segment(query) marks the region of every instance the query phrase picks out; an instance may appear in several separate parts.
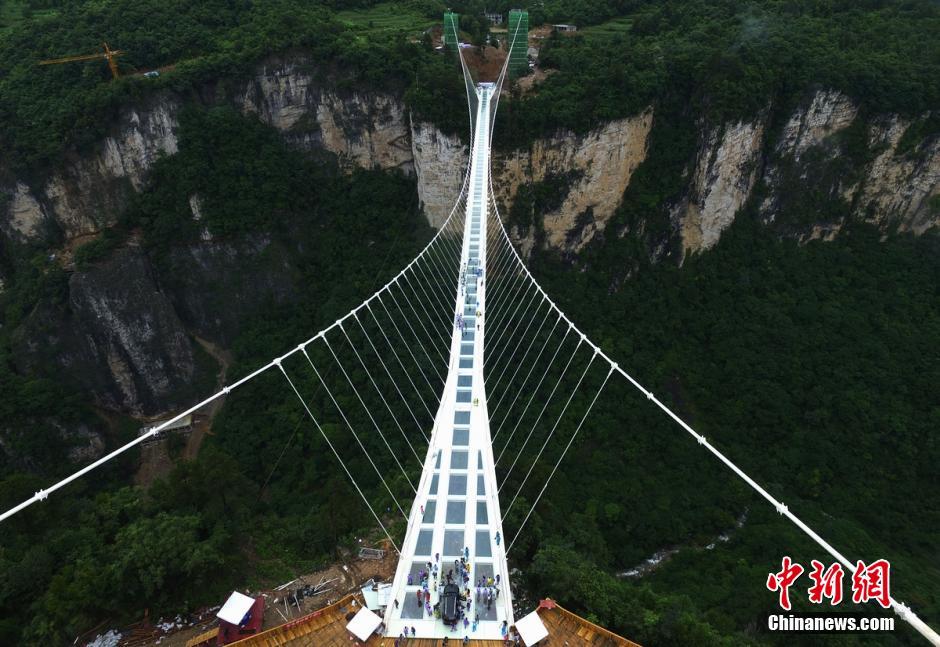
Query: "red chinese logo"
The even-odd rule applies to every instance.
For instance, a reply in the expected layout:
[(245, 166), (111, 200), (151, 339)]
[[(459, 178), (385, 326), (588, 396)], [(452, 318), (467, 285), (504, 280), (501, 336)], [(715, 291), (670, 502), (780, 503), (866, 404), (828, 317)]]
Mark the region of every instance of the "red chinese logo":
[(852, 599), (854, 603), (863, 603), (874, 599), (884, 608), (890, 608), (890, 596), (889, 592), (890, 580), (890, 563), (886, 560), (880, 559), (867, 566), (862, 561), (858, 561), (852, 578), (853, 582), (853, 594)]
[[(886, 560), (880, 559), (868, 565), (861, 561), (857, 562), (852, 578), (852, 602), (858, 604), (875, 600), (884, 608), (890, 608), (890, 563)], [(813, 582), (812, 586), (807, 589), (809, 601), (814, 604), (822, 604), (824, 599), (828, 599), (832, 606), (840, 604), (843, 597), (843, 587), (844, 569), (839, 563), (833, 563), (827, 568), (822, 562), (811, 560), (812, 569), (809, 574)], [(769, 574), (766, 583), (768, 590), (778, 593), (780, 608), (790, 611), (792, 607), (789, 595), (789, 589), (806, 570), (801, 565), (793, 562), (788, 555), (782, 558), (782, 566), (779, 572)]]
[(813, 569), (809, 574), (814, 583), (808, 590), (810, 603), (821, 604), (824, 598), (828, 598), (831, 605), (837, 605), (841, 603), (843, 595), (843, 570), (840, 564), (835, 563), (823, 572), (824, 564), (816, 560), (811, 561)]
[(782, 608), (789, 611), (791, 607), (789, 596), (789, 589), (804, 571), (804, 569), (801, 565), (793, 563), (789, 556), (785, 556), (782, 560), (782, 568), (780, 572), (769, 574), (766, 585), (769, 591), (779, 591), (779, 603)]

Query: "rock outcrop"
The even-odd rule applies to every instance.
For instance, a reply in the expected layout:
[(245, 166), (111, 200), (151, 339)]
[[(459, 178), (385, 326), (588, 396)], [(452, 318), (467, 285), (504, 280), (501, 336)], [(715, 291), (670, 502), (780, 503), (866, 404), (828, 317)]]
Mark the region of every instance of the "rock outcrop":
[[(849, 219), (865, 220), (884, 230), (910, 231), (919, 234), (940, 223), (940, 138), (935, 135), (902, 149), (902, 140), (912, 122), (893, 115), (881, 115), (862, 124), (857, 105), (843, 93), (821, 89), (789, 115), (775, 141), (766, 141), (767, 123), (763, 116), (751, 123), (731, 123), (709, 130), (702, 138), (702, 144), (692, 166), (689, 186), (672, 213), (673, 226), (685, 254), (713, 247), (760, 183), (763, 197), (757, 211), (764, 222), (800, 240), (833, 239)], [(868, 135), (860, 150), (857, 142), (850, 146), (850, 127)]]
[(40, 368), (57, 373), (88, 391), (99, 406), (138, 415), (151, 415), (183, 405), (197, 377), (195, 350), (189, 335), (168, 298), (159, 287), (153, 267), (138, 246), (130, 245), (114, 254), (109, 260), (91, 269), (72, 273), (63, 300), (42, 300), (14, 337), (14, 355), (21, 370), (34, 371)]
[(416, 174), (418, 195), (421, 206), (430, 225), (437, 228), (444, 222), (453, 208), (455, 200), (461, 189), (469, 158), (469, 148), (458, 137), (446, 135), (432, 125), (419, 122), (411, 122), (411, 137), (414, 169)]
[(307, 150), (323, 149), (335, 154), (345, 168), (358, 167), (380, 169), (398, 168), (409, 174), (414, 171), (408, 120), (403, 103), (399, 98), (387, 94), (350, 91), (343, 93), (316, 83), (311, 75), (312, 66), (309, 60), (301, 59), (277, 60), (263, 66), (247, 84), (239, 102), (243, 112), (257, 114), (261, 119), (281, 131), (289, 142)]
[[(229, 348), (239, 331), (241, 323), (269, 305), (278, 305), (292, 301), (297, 296), (295, 284), (292, 280), (296, 254), (264, 233), (247, 235), (240, 240), (208, 241), (170, 250), (167, 264), (171, 270), (160, 275), (160, 284), (187, 330), (224, 348)], [(224, 289), (219, 288), (224, 280)]]
[(296, 297), (296, 287), (290, 276), (298, 253), (262, 234), (252, 234), (236, 240), (202, 242), (169, 250), (167, 258), (156, 266), (134, 241), (91, 269), (76, 271), (70, 277), (61, 299), (43, 299), (15, 336), (14, 357), (21, 370), (55, 372), (88, 390), (97, 406), (147, 416), (158, 415), (188, 403), (196, 383), (210, 381), (216, 370), (204, 355), (200, 363), (195, 336), (228, 348), (240, 330), (242, 321), (257, 314), (263, 308), (287, 303)]
[(695, 170), (687, 194), (673, 210), (671, 215), (680, 234), (683, 255), (708, 249), (717, 243), (723, 230), (728, 227), (750, 194), (759, 175), (764, 125), (763, 120), (749, 123), (740, 122), (711, 129), (702, 141), (695, 165)]
[(82, 155), (72, 150), (61, 164), (41, 186), (31, 188), (23, 181), (17, 181), (12, 188), (0, 189), (12, 197), (5, 218), (0, 218), (0, 229), (16, 240), (33, 240), (41, 237), (48, 227), (58, 228), (66, 239), (94, 233), (113, 224), (126, 205), (131, 194), (144, 186), (149, 170), (160, 155), (170, 155), (177, 152), (178, 102), (164, 93), (144, 106), (131, 108), (124, 112), (110, 135), (97, 145), (91, 153)]
[(610, 122), (600, 128), (583, 135), (565, 132), (548, 139), (537, 139), (528, 149), (495, 156), (493, 163), (493, 182), (497, 200), (508, 210), (521, 184), (542, 182), (548, 175), (568, 175), (574, 173), (577, 177), (560, 207), (542, 215), (547, 245), (572, 251), (579, 249), (598, 232), (603, 230), (619, 204), (634, 172), (646, 156), (653, 119), (652, 108), (636, 116)]
[(905, 132), (912, 126), (911, 122), (892, 116), (872, 125), (869, 132), (869, 145), (872, 149), (881, 151), (866, 169), (865, 178), (855, 193), (854, 210), (858, 217), (873, 223), (882, 228), (896, 227), (901, 231), (910, 231), (919, 235), (931, 227), (940, 226), (940, 172), (940, 137), (918, 143), (909, 151), (899, 151), (899, 145)]
[(827, 90), (815, 93), (808, 106), (797, 108), (787, 122), (775, 147), (778, 154), (789, 155), (798, 160), (808, 148), (822, 144), (828, 137), (850, 125), (855, 119), (859, 110), (852, 100), (841, 92)]

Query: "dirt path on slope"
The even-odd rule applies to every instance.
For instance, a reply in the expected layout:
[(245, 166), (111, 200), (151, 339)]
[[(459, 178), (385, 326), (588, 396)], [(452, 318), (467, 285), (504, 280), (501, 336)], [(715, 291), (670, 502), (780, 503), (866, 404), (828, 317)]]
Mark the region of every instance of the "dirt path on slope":
[[(141, 461), (134, 480), (138, 486), (148, 487), (157, 479), (169, 473), (177, 461), (170, 453), (172, 435), (183, 433), (177, 431), (157, 440), (141, 444)], [(193, 423), (187, 434), (185, 444), (178, 458), (184, 460), (194, 460), (206, 435), (211, 433), (212, 422), (224, 403), (224, 396), (217, 399), (193, 415)], [(228, 371), (233, 361), (231, 353), (200, 337), (193, 335), (194, 340), (220, 365), (215, 387), (220, 389), (224, 386)]]

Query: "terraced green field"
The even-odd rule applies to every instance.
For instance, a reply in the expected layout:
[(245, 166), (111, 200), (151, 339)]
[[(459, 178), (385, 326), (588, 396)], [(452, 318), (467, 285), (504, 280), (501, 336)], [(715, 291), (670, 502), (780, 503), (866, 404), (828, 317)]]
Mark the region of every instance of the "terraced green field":
[(579, 33), (592, 37), (610, 37), (629, 33), (633, 24), (633, 19), (629, 17), (619, 17), (603, 23), (579, 29)]
[(340, 11), (336, 15), (338, 20), (369, 35), (408, 33), (419, 35), (427, 28), (440, 21), (428, 18), (413, 8), (399, 3), (391, 2), (377, 5), (368, 9)]
[(27, 3), (22, 0), (0, 0), (0, 34), (6, 29), (16, 26), (24, 20), (31, 18), (38, 19), (48, 16), (55, 16), (58, 12), (54, 9), (35, 10), (30, 13), (28, 10)]

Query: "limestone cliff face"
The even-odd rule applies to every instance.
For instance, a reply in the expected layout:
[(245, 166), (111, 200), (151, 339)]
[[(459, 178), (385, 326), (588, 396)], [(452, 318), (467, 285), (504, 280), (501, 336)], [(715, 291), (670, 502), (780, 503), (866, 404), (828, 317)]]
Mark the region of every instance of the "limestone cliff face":
[(449, 215), (461, 189), (469, 158), (469, 148), (458, 137), (446, 135), (430, 124), (418, 122), (411, 122), (411, 137), (414, 169), (416, 174), (418, 195), (421, 206), (430, 224), (434, 227), (439, 227)]
[[(797, 108), (787, 121), (778, 140), (772, 143), (763, 177), (764, 184), (770, 189), (760, 206), (760, 214), (764, 221), (770, 223), (774, 222), (780, 212), (785, 210), (799, 184), (813, 184), (813, 191), (834, 195), (844, 195), (853, 191), (853, 187), (844, 183), (843, 174), (834, 174), (839, 185), (823, 187), (817, 185), (822, 175), (819, 165), (840, 155), (834, 137), (851, 125), (857, 117), (858, 109), (849, 97), (837, 91), (825, 90), (816, 92), (807, 104)], [(827, 237), (831, 232), (832, 223), (814, 223), (815, 227), (808, 236), (803, 233), (802, 238)]]
[(497, 200), (508, 210), (520, 186), (525, 183), (541, 182), (551, 175), (574, 175), (578, 178), (572, 183), (564, 200), (558, 208), (542, 215), (547, 245), (569, 251), (576, 251), (603, 229), (618, 206), (634, 172), (646, 156), (653, 119), (652, 108), (634, 117), (610, 122), (582, 136), (571, 133), (560, 133), (551, 138), (536, 140), (528, 149), (497, 156), (493, 159), (493, 182)]
[[(468, 151), (458, 138), (446, 136), (430, 124), (412, 122), (400, 97), (388, 94), (357, 91), (339, 91), (312, 76), (313, 64), (303, 56), (287, 59), (275, 59), (257, 69), (256, 74), (222, 98), (211, 92), (213, 102), (230, 101), (246, 114), (253, 114), (280, 131), (289, 143), (315, 154), (326, 152), (335, 156), (342, 168), (397, 169), (414, 176), (420, 163), (422, 172), (418, 173), (419, 196), (431, 223), (436, 225), (449, 213), (460, 185)], [(145, 186), (152, 164), (161, 155), (172, 155), (178, 150), (177, 129), (181, 99), (165, 91), (151, 98), (146, 104), (127, 109), (109, 135), (90, 153), (70, 152), (48, 178), (34, 187), (22, 179), (0, 184), (0, 231), (18, 241), (48, 240), (50, 232), (59, 231), (65, 239), (95, 233), (113, 224), (126, 206), (129, 195)]]
[(121, 250), (101, 266), (71, 274), (65, 299), (41, 301), (16, 336), (15, 356), (21, 370), (52, 369), (65, 378), (85, 387), (100, 406), (141, 415), (148, 415), (183, 404), (195, 376), (196, 366), (193, 344), (168, 298), (160, 290), (152, 267), (139, 248), (132, 246)]
[(899, 142), (912, 123), (892, 115), (870, 126), (869, 143), (871, 148), (880, 151), (866, 170), (864, 180), (854, 191), (854, 210), (857, 216), (885, 228), (895, 226), (901, 231), (910, 231), (919, 235), (931, 227), (940, 226), (940, 209), (931, 206), (930, 199), (940, 195), (940, 138), (919, 142), (912, 150), (904, 152), (899, 150)]
[(710, 248), (718, 242), (722, 231), (728, 227), (750, 194), (759, 175), (764, 127), (763, 120), (750, 123), (740, 122), (712, 129), (706, 134), (701, 143), (695, 165), (695, 170), (687, 194), (673, 210), (671, 215), (680, 234), (683, 254)]
[(797, 108), (788, 121), (776, 146), (777, 152), (790, 155), (797, 159), (809, 148), (823, 143), (826, 138), (850, 125), (855, 119), (859, 110), (847, 96), (837, 91), (828, 90), (815, 93), (807, 107)]
[(260, 233), (238, 239), (201, 242), (171, 250), (163, 263), (155, 264), (141, 247), (133, 242), (93, 268), (72, 272), (60, 298), (42, 300), (15, 335), (14, 355), (20, 370), (53, 372), (79, 385), (103, 408), (150, 416), (174, 410), (190, 401), (196, 383), (211, 381), (216, 369), (206, 357), (199, 361), (196, 336), (228, 348), (239, 331), (240, 321), (257, 313), (260, 308), (289, 302), (296, 294), (290, 274), (298, 253)]
[(240, 99), (241, 109), (247, 113), (254, 113), (283, 133), (289, 142), (307, 150), (324, 149), (337, 155), (343, 166), (383, 169), (399, 168), (408, 173), (414, 172), (408, 119), (400, 98), (380, 93), (340, 92), (315, 82), (311, 75), (312, 65), (304, 58), (290, 60), (277, 60), (260, 68), (254, 78), (248, 82)]
[[(291, 277), (297, 253), (265, 234), (259, 233), (248, 235), (238, 240), (215, 241), (211, 240), (170, 250), (167, 266), (172, 269), (160, 274), (160, 289), (168, 295), (179, 318), (191, 333), (225, 348), (230, 348), (239, 330), (240, 323), (271, 303), (277, 305), (289, 302), (296, 297), (296, 289)], [(219, 282), (224, 280), (224, 289), (220, 289)]]
[[(940, 225), (940, 213), (935, 198), (940, 192), (940, 137), (927, 138), (901, 151), (902, 138), (913, 123), (894, 115), (880, 115), (861, 123), (857, 105), (843, 93), (821, 89), (788, 116), (778, 136), (768, 142), (766, 118), (762, 116), (750, 123), (727, 124), (704, 133), (698, 154), (691, 166), (689, 187), (672, 211), (673, 228), (685, 254), (713, 247), (759, 185), (763, 197), (757, 209), (763, 222), (801, 240), (834, 238), (849, 218), (868, 221), (887, 231), (894, 229), (919, 233)], [(866, 141), (852, 149), (850, 129), (862, 129)]]
[(40, 236), (47, 217), (45, 210), (39, 202), (32, 194), (28, 186), (22, 182), (16, 182), (8, 209), (8, 219), (5, 224), (5, 228), (8, 234), (12, 234), (21, 239), (33, 239)]
[[(172, 410), (208, 369), (200, 368), (194, 334), (224, 346), (237, 335), (239, 321), (261, 303), (286, 303), (294, 297), (286, 280), (296, 250), (282, 249), (263, 234), (238, 240), (215, 241), (207, 232), (200, 243), (171, 252), (169, 273), (157, 267), (133, 244), (94, 269), (73, 273), (61, 298), (42, 301), (16, 334), (15, 358), (22, 371), (44, 366), (85, 386), (101, 406), (142, 415)], [(884, 229), (920, 232), (940, 224), (940, 137), (908, 142), (912, 122), (893, 115), (862, 118), (852, 99), (828, 89), (814, 93), (791, 113), (773, 121), (771, 108), (753, 120), (702, 126), (698, 149), (688, 162), (687, 185), (670, 209), (673, 238), (665, 242), (678, 242), (685, 254), (713, 247), (742, 208), (759, 192), (758, 214), (768, 225), (801, 239), (834, 237), (846, 218), (866, 219)], [(342, 168), (396, 169), (415, 176), (419, 200), (430, 223), (436, 226), (449, 214), (461, 185), (468, 154), (466, 143), (428, 124), (412, 120), (400, 96), (357, 90), (339, 90), (312, 73), (312, 61), (300, 56), (269, 61), (249, 78), (226, 91), (201, 93), (211, 103), (227, 102), (277, 128), (290, 143), (313, 154), (337, 158)], [(124, 111), (108, 136), (87, 152), (71, 151), (45, 178), (27, 180), (0, 173), (0, 233), (9, 240), (39, 242), (74, 238), (103, 230), (117, 220), (131, 195), (145, 186), (156, 159), (176, 153), (180, 98), (166, 91)], [(647, 155), (655, 116), (651, 108), (633, 117), (610, 122), (584, 135), (562, 132), (517, 151), (493, 154), (493, 184), (505, 216), (524, 186), (564, 177), (564, 193), (540, 216), (546, 245), (570, 254), (578, 251), (607, 227), (636, 171)], [(815, 215), (812, 203), (793, 203), (806, 195), (821, 196), (841, 207)], [(198, 196), (190, 196), (193, 217), (199, 221), (202, 206)], [(222, 295), (217, 287), (218, 276), (233, 277)], [(531, 234), (521, 241), (525, 250), (536, 242)], [(805, 221), (793, 222), (795, 211), (805, 215)], [(852, 134), (853, 149), (844, 142)]]
[(313, 152), (325, 150), (336, 155), (343, 168), (397, 169), (416, 177), (419, 201), (430, 224), (437, 227), (446, 219), (460, 190), (469, 154), (469, 148), (457, 137), (444, 134), (433, 125), (412, 120), (400, 98), (389, 94), (354, 92), (341, 93), (318, 84), (310, 74), (312, 67), (308, 60), (277, 60), (261, 68), (253, 80), (248, 83), (239, 101), (244, 112), (253, 113), (282, 132), (287, 140), (300, 148)]
[(109, 135), (89, 153), (81, 154), (73, 151), (66, 156), (60, 168), (38, 187), (29, 187), (24, 181), (17, 181), (13, 186), (0, 189), (10, 197), (6, 218), (0, 218), (0, 229), (15, 239), (26, 240), (41, 238), (50, 227), (57, 227), (66, 238), (94, 233), (113, 224), (133, 191), (139, 191), (144, 185), (149, 170), (160, 155), (171, 155), (177, 151), (177, 122), (178, 102), (164, 94), (146, 105), (128, 109)]

